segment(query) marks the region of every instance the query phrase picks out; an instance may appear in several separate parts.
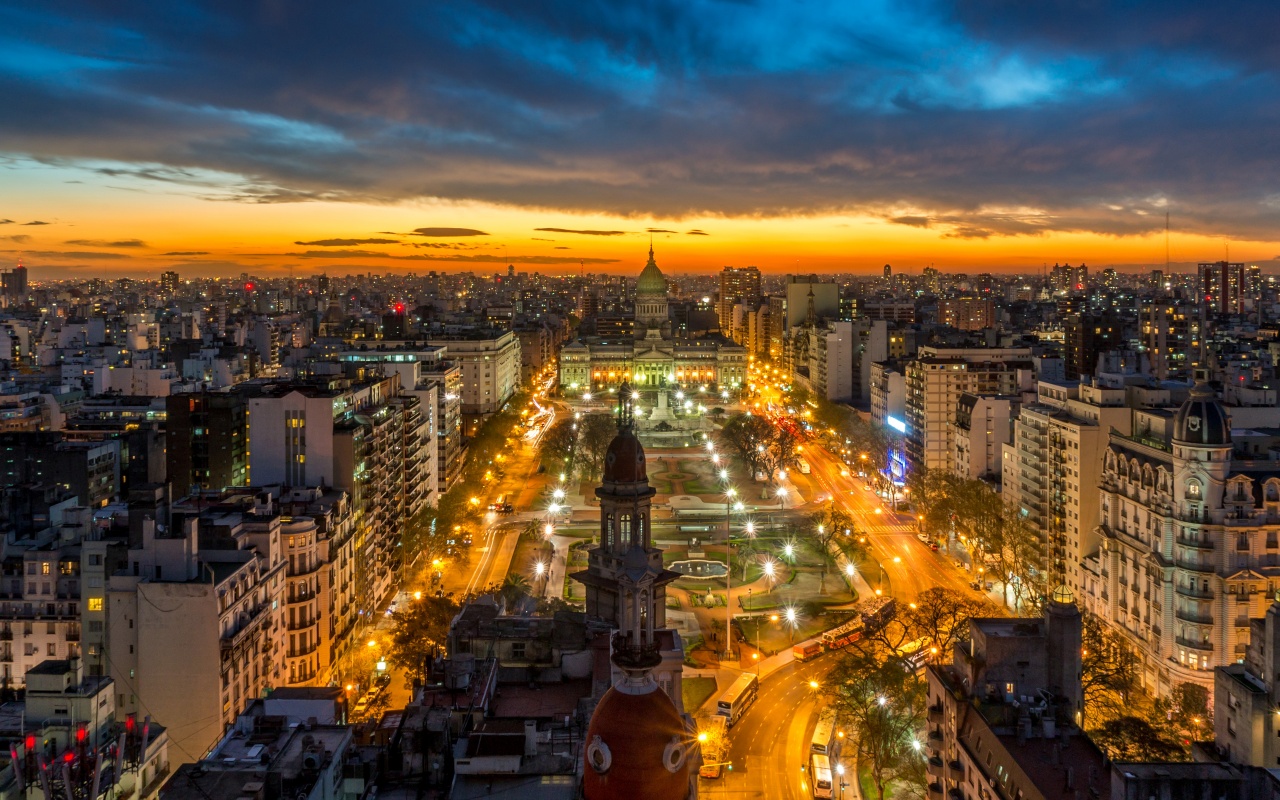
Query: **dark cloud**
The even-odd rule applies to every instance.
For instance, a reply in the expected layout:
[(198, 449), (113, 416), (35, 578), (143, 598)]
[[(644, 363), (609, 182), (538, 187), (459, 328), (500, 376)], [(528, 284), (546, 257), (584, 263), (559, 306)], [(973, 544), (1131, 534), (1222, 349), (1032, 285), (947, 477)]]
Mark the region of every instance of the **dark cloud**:
[(531, 241), (542, 241), (547, 242), (556, 241), (555, 239), (535, 237), (531, 237)]
[(534, 231), (597, 236), (613, 236), (624, 235), (626, 231), (610, 230), (580, 230), (548, 227), (546, 228), (535, 228)]
[(187, 1), (103, 4), (71, 0), (0, 17), (38, 68), (0, 70), (0, 96), (24, 113), (0, 118), (0, 151), (91, 171), (95, 180), (230, 203), (478, 201), (546, 210), (679, 220), (706, 214), (745, 218), (851, 212), (885, 218), (927, 217), (938, 235), (1034, 235), (1055, 230), (1119, 236), (1157, 232), (1168, 209), (1181, 232), (1275, 239), (1280, 228), (1280, 166), (1274, 135), (1280, 97), (1280, 4), (1248, 0), (1233, 4), (977, 0), (878, 4), (689, 3), (684, 0), (549, 0), (541, 3), (477, 0), (432, 4), (387, 0), (373, 16), (348, 3), (292, 14), (287, 6)]
[(131, 255), (119, 253), (95, 251), (37, 251), (27, 250), (21, 252), (33, 258), (44, 258), (61, 260), (74, 259), (107, 260), (131, 258)]
[(709, 236), (710, 234), (698, 229), (693, 229), (686, 232), (686, 235)]
[(161, 254), (164, 256), (195, 256), (210, 255), (209, 251), (173, 251)]
[(5, 224), (12, 224), (14, 221), (10, 219), (0, 219), (0, 225)]
[(294, 245), (311, 246), (338, 247), (345, 247), (372, 244), (399, 244), (400, 240), (392, 239), (378, 238), (356, 239), (335, 238), (310, 241), (295, 241)]
[(52, 224), (45, 221), (35, 220), (28, 222), (22, 224), (28, 226), (40, 226)]
[(555, 249), (566, 250), (571, 249), (571, 248), (567, 246), (557, 246), (552, 249)]
[(0, 237), (0, 241), (9, 241), (18, 244), (22, 244), (30, 241), (32, 237), (28, 235), (11, 235), (9, 236)]
[(428, 237), (458, 237), (485, 236), (490, 235), (486, 232), (468, 228), (438, 227), (424, 227), (414, 229), (413, 235)]
[(677, 233), (677, 231), (665, 229), (655, 228), (647, 228), (645, 232), (652, 233), (664, 233), (673, 234)]
[(890, 217), (889, 221), (893, 223), (915, 227), (927, 228), (930, 224), (930, 218), (926, 216), (920, 216), (904, 215), (902, 216)]
[(116, 240), (100, 240), (79, 239), (63, 242), (66, 244), (76, 246), (113, 248), (141, 248), (147, 246), (144, 242), (138, 239)]
[(388, 259), (399, 261), (429, 261), (436, 262), (513, 263), (549, 265), (579, 263), (603, 264), (616, 263), (619, 259), (565, 257), (555, 256), (511, 256), (503, 254), (435, 254), (431, 253), (397, 256), (375, 251), (358, 250), (314, 251), (278, 255), (308, 259), (361, 259), (365, 258)]

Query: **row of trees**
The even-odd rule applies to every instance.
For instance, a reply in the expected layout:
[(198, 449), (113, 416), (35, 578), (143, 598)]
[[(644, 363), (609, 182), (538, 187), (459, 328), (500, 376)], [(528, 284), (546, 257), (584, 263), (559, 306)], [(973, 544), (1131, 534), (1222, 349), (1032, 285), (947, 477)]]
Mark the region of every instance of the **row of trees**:
[(985, 483), (979, 480), (962, 478), (950, 473), (919, 467), (912, 471), (907, 482), (923, 531), (945, 536), (953, 532), (963, 540), (972, 556), (992, 581), (1000, 585), (1007, 605), (1011, 596), (1015, 608), (1024, 613), (1037, 613), (1049, 589), (1046, 557), (1047, 545), (1041, 531), (1015, 506), (1008, 504)]
[(728, 416), (716, 438), (721, 447), (742, 462), (748, 469), (753, 479), (758, 475), (763, 474), (767, 483), (772, 483), (780, 471), (796, 467), (800, 459), (798, 448), (800, 443), (796, 434), (789, 428), (773, 424), (767, 418), (747, 412)]
[(899, 609), (899, 613), (887, 625), (844, 650), (822, 688), (847, 736), (847, 745), (856, 748), (857, 762), (870, 778), (879, 799), (883, 800), (890, 785), (896, 786), (895, 796), (924, 796), (926, 792), (926, 755), (918, 733), (924, 728), (927, 700), (927, 681), (905, 661), (906, 646), (919, 641), (934, 658), (944, 660), (956, 642), (966, 635), (969, 619), (991, 613), (991, 604), (942, 588), (933, 588), (919, 594), (914, 604)]

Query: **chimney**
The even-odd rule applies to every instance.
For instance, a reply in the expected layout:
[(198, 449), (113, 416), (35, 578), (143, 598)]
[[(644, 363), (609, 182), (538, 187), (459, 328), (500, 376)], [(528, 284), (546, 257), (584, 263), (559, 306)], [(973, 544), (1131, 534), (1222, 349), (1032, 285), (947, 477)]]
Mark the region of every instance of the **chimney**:
[(537, 755), (537, 732), (535, 720), (524, 720), (524, 757), (532, 757)]

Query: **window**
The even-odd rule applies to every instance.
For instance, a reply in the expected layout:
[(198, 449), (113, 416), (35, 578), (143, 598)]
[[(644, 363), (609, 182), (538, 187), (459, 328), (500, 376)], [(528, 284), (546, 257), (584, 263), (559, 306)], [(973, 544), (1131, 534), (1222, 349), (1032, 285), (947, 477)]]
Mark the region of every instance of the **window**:
[(51, 572), (51, 566), (49, 562), (41, 562), (41, 575), (49, 575)]
[(103, 611), (104, 600), (100, 597), (92, 597), (88, 599), (88, 610), (99, 612)]

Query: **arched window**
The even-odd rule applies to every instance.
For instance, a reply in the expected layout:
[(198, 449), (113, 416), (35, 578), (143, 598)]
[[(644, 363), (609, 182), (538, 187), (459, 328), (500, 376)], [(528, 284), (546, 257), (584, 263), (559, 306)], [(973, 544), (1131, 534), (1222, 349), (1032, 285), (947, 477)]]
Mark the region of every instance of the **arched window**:
[(606, 549), (611, 549), (615, 543), (614, 535), (613, 518), (612, 514), (606, 514), (604, 517), (604, 545)]
[(623, 547), (631, 547), (631, 517), (628, 513), (620, 516), (620, 542)]
[(1195, 480), (1190, 480), (1186, 486), (1186, 499), (1197, 500), (1201, 499), (1201, 494), (1202, 488), (1199, 482)]

